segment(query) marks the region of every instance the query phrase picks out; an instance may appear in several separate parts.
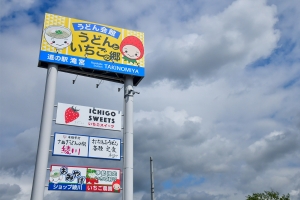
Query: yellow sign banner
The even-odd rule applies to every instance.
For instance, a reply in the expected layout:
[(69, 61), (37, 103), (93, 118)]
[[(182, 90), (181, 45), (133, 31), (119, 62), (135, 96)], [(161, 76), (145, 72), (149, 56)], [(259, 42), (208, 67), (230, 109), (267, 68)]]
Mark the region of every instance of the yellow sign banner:
[(54, 63), (62, 65), (68, 65), (76, 67), (79, 67), (118, 73), (123, 74), (128, 74), (136, 76), (144, 76), (145, 59), (144, 58), (144, 33), (96, 23), (86, 21), (52, 14), (46, 13), (44, 23), (39, 60), (43, 62)]

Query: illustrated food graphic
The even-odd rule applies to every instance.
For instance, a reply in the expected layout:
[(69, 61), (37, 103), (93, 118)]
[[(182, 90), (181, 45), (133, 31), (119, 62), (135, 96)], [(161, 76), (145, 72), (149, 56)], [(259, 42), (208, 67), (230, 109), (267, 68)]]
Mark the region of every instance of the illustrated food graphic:
[(75, 109), (72, 105), (72, 107), (68, 107), (70, 108), (66, 109), (65, 114), (65, 123), (69, 123), (75, 120), (79, 117), (79, 113), (78, 111), (80, 110), (76, 110), (76, 107)]

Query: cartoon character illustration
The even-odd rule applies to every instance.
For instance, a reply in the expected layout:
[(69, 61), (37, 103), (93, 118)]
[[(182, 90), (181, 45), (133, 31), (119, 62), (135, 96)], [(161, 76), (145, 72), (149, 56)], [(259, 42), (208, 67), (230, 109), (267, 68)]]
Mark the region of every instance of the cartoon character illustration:
[(71, 30), (63, 26), (48, 26), (48, 27), (44, 29), (44, 36), (48, 44), (57, 49), (56, 50), (56, 51), (61, 50), (67, 47), (71, 44), (72, 40), (72, 34)]
[(120, 184), (120, 180), (118, 179), (114, 181), (112, 185), (114, 190), (114, 192), (120, 192), (120, 188), (121, 188)]
[(55, 183), (56, 184), (60, 182), (63, 178), (59, 170), (53, 170), (52, 172), (51, 170), (50, 177), (50, 182)]
[(138, 65), (139, 65), (136, 60), (138, 60), (142, 58), (144, 54), (144, 47), (142, 41), (138, 38), (134, 36), (129, 36), (125, 38), (124, 38), (121, 43), (120, 46), (120, 50), (123, 56), (123, 59), (129, 63), (135, 63)]

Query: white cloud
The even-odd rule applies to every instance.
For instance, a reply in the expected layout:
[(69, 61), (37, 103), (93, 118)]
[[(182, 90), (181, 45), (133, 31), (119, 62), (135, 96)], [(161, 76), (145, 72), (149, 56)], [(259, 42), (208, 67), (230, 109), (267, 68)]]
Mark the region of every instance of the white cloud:
[(185, 110), (177, 111), (172, 107), (167, 107), (162, 111), (154, 111), (148, 112), (144, 111), (140, 111), (134, 115), (135, 121), (140, 121), (144, 119), (151, 120), (152, 122), (153, 123), (158, 124), (166, 119), (166, 118), (171, 120), (177, 124), (178, 125), (182, 126), (185, 122), (190, 121), (197, 123), (201, 123), (202, 119), (198, 116), (187, 117), (189, 116)]
[(293, 190), (290, 192), (291, 196), (298, 196), (300, 193), (300, 189), (298, 190)]
[[(4, 171), (0, 171), (1, 178), (0, 181), (0, 185), (4, 186), (6, 186), (6, 190), (8, 188), (14, 188), (15, 192), (8, 191), (7, 194), (9, 198), (6, 200), (13, 200), (11, 199), (18, 200), (26, 200), (30, 199), (31, 187), (32, 179), (32, 175), (33, 171), (28, 171), (25, 173), (19, 176), (15, 177), (11, 174), (8, 173)], [(4, 193), (2, 197), (0, 194), (0, 198), (4, 200), (5, 195)], [(15, 184), (10, 184), (13, 183)], [(18, 189), (19, 187), (19, 191)]]
[(282, 132), (276, 131), (272, 132), (268, 135), (261, 139), (255, 142), (248, 147), (249, 150), (245, 155), (250, 166), (254, 167), (257, 170), (265, 169), (266, 168), (273, 163), (279, 162), (291, 153), (296, 152), (299, 150), (298, 144), (300, 140), (300, 138), (296, 131), (291, 130), (291, 131)]
[(0, 6), (1, 10), (0, 14), (0, 18), (4, 17), (14, 12), (19, 11), (23, 11), (28, 9), (31, 8), (36, 1), (34, 0), (3, 0), (5, 1), (1, 1)]
[[(280, 36), (279, 31), (274, 29), (275, 23), (277, 22), (276, 13), (276, 7), (267, 5), (265, 1), (239, 0), (234, 2), (222, 12), (216, 15), (207, 15), (191, 19), (186, 26), (182, 26), (188, 30), (189, 34), (182, 34), (181, 38), (175, 37), (169, 37), (157, 45), (157, 51), (162, 53), (157, 55), (156, 50), (151, 50), (149, 57), (155, 57), (156, 61), (150, 61), (151, 68), (149, 74), (156, 78), (167, 78), (171, 80), (179, 81), (178, 86), (185, 87), (189, 86), (191, 81), (200, 77), (204, 77), (218, 69), (233, 69), (242, 68), (260, 58), (264, 58), (270, 55), (276, 47)], [(171, 66), (170, 70), (165, 66)]]

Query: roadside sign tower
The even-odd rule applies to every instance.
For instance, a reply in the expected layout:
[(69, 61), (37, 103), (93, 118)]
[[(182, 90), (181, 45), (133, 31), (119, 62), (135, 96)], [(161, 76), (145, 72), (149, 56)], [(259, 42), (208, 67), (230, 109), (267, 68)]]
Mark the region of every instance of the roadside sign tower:
[[(36, 160), (33, 183), (32, 187), (31, 200), (41, 200), (44, 196), (44, 184), (46, 177), (46, 170), (48, 162), (48, 155), (50, 144), (56, 87), (57, 72), (63, 72), (109, 81), (124, 84), (124, 111), (123, 123), (124, 133), (123, 138), (124, 142), (123, 181), (123, 193), (124, 200), (133, 200), (133, 97), (136, 92), (133, 87), (138, 85), (145, 75), (144, 37), (144, 33), (120, 28), (52, 14), (46, 13), (44, 22), (38, 66), (44, 68), (48, 69), (47, 76), (41, 122)], [(99, 168), (83, 167), (78, 167), (70, 166), (73, 170), (73, 174), (65, 173), (66, 169), (62, 166), (51, 166), (51, 173), (54, 183), (64, 177), (69, 181), (77, 178), (81, 185), (92, 180), (89, 176), (101, 177), (103, 169)], [(117, 119), (112, 117), (104, 119), (97, 118), (99, 122), (92, 124), (87, 123), (86, 127), (95, 126), (91, 128), (97, 128), (120, 131), (120, 124)], [(64, 110), (73, 114), (67, 119), (56, 118), (56, 123), (67, 125), (77, 119), (81, 115), (81, 123), (76, 124), (84, 126), (85, 121), (84, 114), (80, 114), (71, 106)], [(106, 178), (113, 181), (114, 188), (120, 188), (120, 179), (117, 175)], [(115, 169), (105, 169), (113, 174), (117, 173)], [(106, 186), (101, 187), (101, 191), (107, 190)], [(58, 188), (58, 185), (53, 185), (52, 189)], [(86, 173), (86, 177), (81, 175)], [(60, 172), (56, 171), (60, 168)]]

